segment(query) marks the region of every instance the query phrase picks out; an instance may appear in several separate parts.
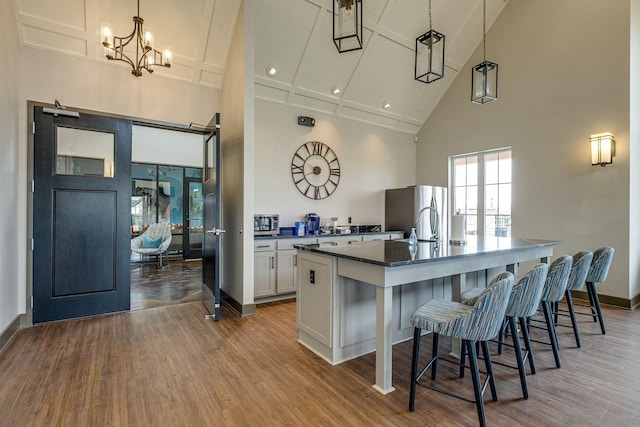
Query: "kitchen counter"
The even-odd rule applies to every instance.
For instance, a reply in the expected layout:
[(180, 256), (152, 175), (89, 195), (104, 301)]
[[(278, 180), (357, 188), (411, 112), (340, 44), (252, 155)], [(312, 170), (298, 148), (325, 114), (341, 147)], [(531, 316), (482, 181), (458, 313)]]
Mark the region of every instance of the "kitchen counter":
[(481, 254), (492, 253), (497, 255), (503, 252), (512, 252), (522, 250), (527, 250), (534, 246), (544, 247), (545, 246), (561, 244), (563, 242), (533, 239), (490, 237), (482, 237), (468, 236), (467, 245), (451, 245), (441, 242), (420, 242), (412, 247), (406, 240), (389, 240), (353, 243), (347, 246), (325, 246), (317, 244), (295, 245), (296, 248), (332, 256), (388, 267), (394, 267), (426, 263), (440, 262), (443, 258), (450, 260), (469, 258)]
[(507, 270), (516, 274), (519, 262), (534, 260), (547, 263), (553, 252), (553, 246), (564, 243), (560, 241), (499, 237), (468, 237), (467, 244), (462, 246), (421, 242), (413, 250), (407, 241), (365, 241), (339, 246), (308, 244), (294, 246), (298, 249), (297, 290), (297, 323), (300, 343), (333, 365), (376, 351), (375, 387), (382, 395), (392, 391), (392, 344), (411, 339), (413, 332), (410, 315), (420, 305), (433, 298), (457, 301), (466, 289), (476, 286), (485, 286), (497, 273)]
[(325, 234), (299, 236), (290, 234), (267, 235), (267, 236), (258, 235), (254, 235), (254, 240), (277, 239), (297, 239), (320, 238), (343, 237), (355, 236), (364, 237), (384, 236), (392, 234), (403, 233), (400, 231), (387, 231), (385, 232), (366, 232), (356, 233), (334, 234), (329, 233)]

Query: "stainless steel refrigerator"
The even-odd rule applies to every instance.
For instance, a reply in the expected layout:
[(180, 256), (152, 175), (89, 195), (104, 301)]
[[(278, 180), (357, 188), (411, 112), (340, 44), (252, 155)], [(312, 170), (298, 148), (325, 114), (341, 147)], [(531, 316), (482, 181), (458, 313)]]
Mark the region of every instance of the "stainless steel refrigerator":
[[(433, 240), (433, 236), (439, 231), (439, 241), (447, 241), (448, 229), (448, 211), (447, 188), (434, 186), (418, 185), (404, 188), (385, 190), (385, 231), (404, 231), (407, 238), (410, 234), (411, 229), (415, 227), (418, 240), (426, 241)], [(427, 209), (420, 213), (425, 206), (432, 209)], [(416, 225), (416, 219), (420, 215)]]

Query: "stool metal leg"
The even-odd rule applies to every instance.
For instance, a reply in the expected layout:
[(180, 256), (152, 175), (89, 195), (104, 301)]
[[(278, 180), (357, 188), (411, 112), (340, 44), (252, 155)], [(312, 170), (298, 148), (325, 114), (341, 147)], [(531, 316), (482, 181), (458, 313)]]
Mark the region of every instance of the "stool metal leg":
[[(595, 286), (594, 282), (586, 282), (588, 292), (592, 299), (592, 305), (594, 306), (600, 325), (602, 334), (606, 334), (606, 330), (605, 327), (598, 295)], [(594, 320), (595, 322), (595, 317)]]
[(520, 340), (517, 331), (516, 321), (514, 317), (508, 317), (509, 324), (512, 331), (516, 331), (516, 333), (512, 333), (513, 342), (514, 350), (516, 357), (517, 365), (520, 377), (521, 386), (524, 399), (528, 398), (528, 388), (527, 384), (525, 368), (521, 349)]
[(460, 378), (463, 378), (465, 373), (466, 353), (466, 346), (462, 343), (460, 351), (461, 351), (460, 358), (460, 370), (459, 374)]
[(432, 360), (433, 362), (431, 366), (431, 376), (432, 380), (435, 380), (436, 378), (437, 359), (438, 355), (438, 342), (439, 334), (433, 331), (432, 336), (433, 334), (432, 356)]
[(577, 321), (574, 309), (574, 306), (572, 298), (571, 291), (567, 290), (565, 296), (574, 332), (577, 347), (581, 349), (581, 340)]
[(547, 326), (549, 337), (553, 351), (556, 365), (557, 369), (561, 367), (559, 355), (559, 350), (556, 333), (555, 332), (555, 327), (552, 316), (551, 303), (548, 301), (542, 301), (542, 305), (545, 318)]
[(414, 336), (412, 356), (411, 380), (410, 395), (409, 410), (414, 411), (415, 398), (416, 390), (416, 382), (419, 354), (419, 350), (421, 334), (421, 328), (414, 328)]
[(475, 397), (479, 422), (481, 427), (486, 427), (486, 421), (482, 391), (482, 387), (479, 375), (477, 355), (474, 342), (464, 340), (463, 345), (467, 345), (467, 350), (468, 352)]
[(527, 325), (528, 319), (520, 318), (519, 321), (527, 354), (532, 375), (536, 373), (531, 343), (529, 336), (528, 323)]
[(497, 392), (495, 384), (495, 379), (492, 368), (492, 365), (488, 341), (482, 341), (480, 344), (482, 349), (484, 361), (485, 361), (485, 366), (492, 396), (492, 400), (497, 401)]

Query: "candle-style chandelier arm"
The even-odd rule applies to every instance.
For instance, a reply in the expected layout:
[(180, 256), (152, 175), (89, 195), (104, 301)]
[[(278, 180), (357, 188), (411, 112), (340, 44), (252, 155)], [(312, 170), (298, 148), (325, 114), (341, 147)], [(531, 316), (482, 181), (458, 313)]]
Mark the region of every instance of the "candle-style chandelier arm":
[[(134, 28), (128, 36), (120, 37), (113, 35), (113, 42), (111, 45), (107, 40), (103, 41), (103, 45), (106, 49), (106, 57), (110, 60), (119, 60), (127, 63), (133, 68), (134, 72), (139, 66), (136, 62), (127, 56), (124, 52), (124, 47), (128, 45), (137, 34), (140, 41), (141, 39), (141, 27), (142, 19), (137, 16), (133, 18), (134, 24)], [(138, 54), (138, 47), (136, 47), (136, 57)]]

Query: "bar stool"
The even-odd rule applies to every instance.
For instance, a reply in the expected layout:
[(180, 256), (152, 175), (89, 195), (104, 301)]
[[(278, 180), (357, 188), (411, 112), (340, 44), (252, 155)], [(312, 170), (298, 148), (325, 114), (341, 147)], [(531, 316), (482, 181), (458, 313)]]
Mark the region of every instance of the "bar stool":
[(592, 317), (594, 322), (596, 322), (596, 316), (599, 321), (602, 334), (606, 334), (606, 332), (598, 295), (595, 287), (595, 283), (602, 283), (606, 280), (615, 250), (611, 247), (601, 247), (594, 252), (593, 256), (593, 260), (586, 278), (586, 286), (589, 297)]
[[(586, 278), (591, 266), (593, 257), (593, 253), (589, 251), (580, 251), (573, 256), (573, 262), (565, 294), (565, 298), (567, 303), (568, 309), (566, 310), (570, 316), (577, 347), (581, 349), (581, 341), (571, 292), (574, 291), (581, 290), (584, 286)], [(559, 309), (559, 302), (556, 302), (554, 311), (555, 313), (555, 322), (558, 326), (558, 315), (562, 310)], [(559, 325), (562, 326), (569, 326), (567, 325)]]
[[(517, 368), (519, 373), (523, 397), (528, 399), (528, 387), (526, 377), (525, 363), (528, 358), (532, 374), (535, 374), (535, 366), (527, 326), (529, 318), (535, 314), (539, 305), (549, 266), (545, 263), (540, 263), (524, 275), (513, 287), (505, 315), (505, 322), (499, 333), (499, 343), (500, 349), (498, 353), (501, 353), (501, 349), (505, 327), (509, 328), (512, 338), (514, 351), (516, 356)], [(475, 294), (479, 288), (473, 288), (464, 294), (462, 302), (467, 304), (472, 302)], [(516, 323), (519, 320), (525, 346), (524, 354), (522, 351), (519, 334)], [(497, 361), (492, 362), (509, 367), (514, 367)], [(461, 356), (461, 361), (464, 362), (465, 357), (464, 352)]]
[(559, 354), (559, 348), (552, 310), (552, 304), (560, 301), (564, 297), (573, 260), (572, 256), (564, 255), (556, 259), (551, 265), (548, 272), (543, 289), (540, 305), (542, 306), (550, 343), (544, 343), (552, 345), (556, 367), (560, 369), (561, 365)]
[[(483, 397), (487, 382), (490, 386), (493, 400), (497, 400), (497, 395), (487, 340), (495, 337), (498, 333), (503, 321), (514, 281), (513, 275), (509, 272), (504, 278), (492, 281), (475, 300), (474, 305), (442, 300), (431, 300), (416, 309), (411, 317), (414, 329), (409, 410), (414, 412), (416, 388), (416, 384), (463, 400), (475, 402), (481, 427), (486, 425)], [(435, 381), (438, 356), (438, 339), (440, 335), (462, 339), (462, 346), (466, 348), (469, 358), (475, 399), (471, 400), (463, 396), (439, 389), (420, 382), (421, 377), (431, 367), (431, 378)], [(433, 332), (432, 358), (418, 375), (419, 348), (422, 329)], [(477, 343), (481, 343), (487, 372), (485, 382), (481, 386), (476, 349)], [(440, 360), (459, 364), (443, 358)]]

